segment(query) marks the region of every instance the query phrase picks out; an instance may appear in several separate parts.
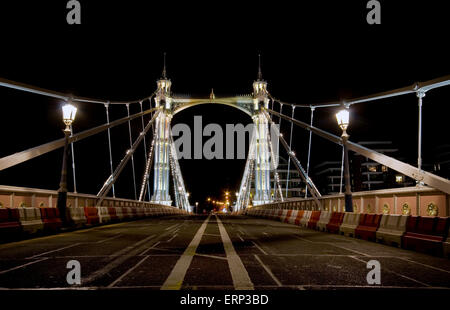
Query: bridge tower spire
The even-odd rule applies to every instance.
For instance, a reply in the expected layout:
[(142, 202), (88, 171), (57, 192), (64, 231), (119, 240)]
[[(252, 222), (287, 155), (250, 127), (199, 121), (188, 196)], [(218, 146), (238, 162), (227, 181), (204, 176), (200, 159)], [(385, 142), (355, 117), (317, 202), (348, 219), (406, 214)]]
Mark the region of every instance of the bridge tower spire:
[(258, 76), (257, 80), (260, 81), (262, 81), (262, 77), (261, 62), (261, 54), (258, 54)]
[(267, 88), (267, 82), (262, 79), (261, 62), (261, 58), (259, 54), (258, 79), (253, 84), (253, 120), (255, 132), (255, 141), (254, 146), (255, 160), (254, 167), (255, 193), (253, 199), (253, 204), (256, 205), (268, 203), (272, 201), (270, 175), (271, 159), (269, 145), (270, 141), (269, 137), (270, 133), (267, 119), (263, 109), (268, 109), (269, 100)]
[(156, 203), (168, 205), (171, 205), (172, 201), (169, 192), (169, 181), (170, 159), (169, 155), (170, 149), (170, 136), (172, 112), (171, 83), (170, 79), (168, 79), (166, 75), (165, 52), (164, 55), (164, 63), (162, 77), (157, 82), (157, 89), (154, 100), (155, 100), (155, 107), (160, 109), (160, 112), (157, 117), (155, 124), (155, 134), (154, 139), (155, 143), (154, 160), (154, 181), (153, 185), (154, 189), (152, 198), (151, 200)]

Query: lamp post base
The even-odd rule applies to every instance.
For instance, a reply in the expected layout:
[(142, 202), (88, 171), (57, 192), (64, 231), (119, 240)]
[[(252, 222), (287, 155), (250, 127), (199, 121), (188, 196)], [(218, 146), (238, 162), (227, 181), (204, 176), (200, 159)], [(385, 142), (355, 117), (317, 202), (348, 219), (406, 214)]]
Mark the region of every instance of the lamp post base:
[(67, 207), (66, 209), (67, 197), (67, 192), (63, 191), (58, 191), (57, 206), (57, 208), (59, 212), (62, 223), (65, 227), (67, 224), (67, 219), (66, 215)]
[(352, 194), (347, 194), (346, 192), (345, 197), (345, 212), (353, 212), (353, 211)]

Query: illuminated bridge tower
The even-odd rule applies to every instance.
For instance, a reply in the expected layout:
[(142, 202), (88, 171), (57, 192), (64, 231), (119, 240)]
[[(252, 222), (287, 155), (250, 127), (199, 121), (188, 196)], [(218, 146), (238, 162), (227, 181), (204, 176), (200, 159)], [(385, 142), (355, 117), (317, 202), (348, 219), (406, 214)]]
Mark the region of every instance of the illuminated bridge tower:
[(166, 71), (164, 67), (163, 73), (163, 77), (157, 81), (157, 91), (155, 97), (155, 107), (160, 109), (160, 111), (155, 122), (155, 128), (154, 139), (155, 143), (154, 148), (154, 172), (153, 195), (151, 200), (156, 203), (167, 205), (171, 205), (172, 201), (169, 192), (169, 180), (170, 160), (169, 156), (170, 146), (170, 127), (172, 115), (171, 108), (172, 103), (171, 92), (171, 81), (166, 76)]
[(271, 192), (270, 176), (271, 168), (270, 166), (271, 160), (269, 145), (269, 137), (270, 133), (269, 131), (268, 120), (264, 113), (263, 109), (267, 109), (269, 101), (267, 89), (267, 82), (262, 79), (261, 68), (259, 66), (258, 79), (253, 84), (253, 118), (255, 134), (254, 151), (255, 160), (254, 167), (255, 193), (253, 199), (253, 204), (256, 205), (268, 203), (272, 201)]

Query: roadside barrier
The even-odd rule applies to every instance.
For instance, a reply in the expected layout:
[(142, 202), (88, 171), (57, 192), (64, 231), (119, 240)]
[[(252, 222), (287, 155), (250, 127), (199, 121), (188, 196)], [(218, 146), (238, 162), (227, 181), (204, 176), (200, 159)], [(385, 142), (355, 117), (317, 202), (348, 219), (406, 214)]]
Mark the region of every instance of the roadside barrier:
[(339, 230), (340, 234), (345, 236), (354, 237), (356, 228), (359, 224), (361, 214), (357, 213), (345, 213), (342, 223)]
[(307, 227), (311, 229), (316, 229), (317, 222), (319, 221), (321, 213), (321, 211), (312, 211), (311, 213), (310, 220), (308, 222)]
[(377, 241), (391, 245), (399, 247), (401, 246), (402, 238), (406, 230), (406, 224), (409, 217), (408, 215), (382, 215), (379, 228), (376, 232), (376, 237)]
[(23, 232), (27, 234), (33, 234), (44, 231), (44, 225), (41, 218), (41, 214), (39, 209), (37, 208), (32, 208), (24, 207), (22, 208), (18, 208), (18, 209), (20, 216), (20, 224), (22, 227)]
[(443, 249), (443, 243), (448, 234), (449, 226), (449, 217), (432, 217), (412, 216), (407, 220), (406, 232), (402, 239), (402, 246), (403, 248), (436, 255), (442, 255)]
[(21, 226), (20, 221), (20, 217), (18, 209), (2, 208), (0, 208), (0, 233), (2, 237), (8, 238), (8, 237), (20, 234), (22, 229)]
[(41, 216), (44, 226), (44, 231), (49, 232), (57, 232), (62, 227), (62, 223), (60, 217), (59, 210), (56, 208), (47, 207), (43, 208), (40, 208)]
[(332, 214), (329, 222), (326, 226), (326, 230), (331, 233), (338, 233), (344, 217), (344, 212), (333, 212)]
[(316, 229), (320, 231), (326, 231), (326, 226), (329, 222), (331, 217), (332, 212), (328, 211), (321, 211), (320, 217), (318, 223), (317, 221)]
[(307, 227), (309, 220), (311, 216), (312, 211), (306, 210), (303, 215), (302, 219), (300, 221), (300, 226), (305, 227)]
[(376, 239), (376, 232), (379, 226), (381, 218), (381, 214), (362, 214), (360, 218), (360, 222), (355, 231), (355, 237), (358, 238), (362, 238), (360, 239), (375, 241)]
[(85, 226), (87, 222), (85, 214), (84, 208), (78, 207), (70, 207), (68, 208), (67, 209), (67, 214), (68, 214), (67, 218), (71, 226), (76, 227), (81, 227)]
[(100, 223), (97, 207), (84, 207), (84, 211), (86, 219), (86, 225), (96, 225)]
[(98, 211), (99, 223), (103, 224), (111, 221), (111, 217), (109, 213), (108, 207), (104, 207), (100, 206), (102, 207), (98, 207)]

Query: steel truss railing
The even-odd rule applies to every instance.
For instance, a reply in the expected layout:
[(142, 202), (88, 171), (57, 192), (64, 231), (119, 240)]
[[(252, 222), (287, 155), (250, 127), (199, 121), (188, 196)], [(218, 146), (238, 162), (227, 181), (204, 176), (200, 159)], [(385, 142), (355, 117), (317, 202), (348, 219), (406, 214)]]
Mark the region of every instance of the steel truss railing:
[(144, 138), (159, 113), (158, 110), (153, 116), (144, 129), (132, 145), (130, 149), (128, 149), (124, 157), (116, 168), (114, 172), (108, 178), (100, 190), (97, 195), (98, 198), (97, 205), (100, 206), (105, 197), (108, 193), (112, 186), (116, 181), (120, 175), (129, 160), (133, 155), (137, 148)]
[(251, 188), (252, 175), (255, 157), (255, 151), (256, 133), (254, 130), (253, 132), (250, 145), (246, 163), (243, 176), (241, 180), (240, 189), (238, 193), (236, 205), (236, 210), (234, 211), (239, 211), (244, 209), (248, 205)]
[[(347, 145), (348, 149), (362, 155), (390, 168), (414, 179), (418, 181), (423, 182), (444, 192), (450, 195), (450, 181), (446, 179), (422, 170), (386, 155), (367, 148), (351, 141), (347, 141)], [(342, 138), (332, 134), (326, 131), (313, 126), (311, 126), (303, 122), (281, 114), (275, 111), (268, 109), (267, 112), (289, 121), (302, 128), (310, 131), (319, 136), (339, 145), (343, 144)]]
[[(62, 138), (48, 143), (19, 152), (11, 155), (0, 158), (0, 171), (14, 166), (42, 155), (55, 150), (64, 146), (64, 138)], [(139, 113), (134, 114), (129, 117), (125, 117), (78, 133), (73, 135), (69, 137), (69, 143), (72, 143), (80, 141), (86, 138), (97, 134), (119, 125), (120, 125), (137, 118), (151, 113), (157, 110), (153, 108)]]
[[(309, 189), (312, 196), (318, 206), (320, 207), (320, 201), (317, 199), (321, 197), (321, 196), (320, 192), (319, 192), (314, 183), (311, 179), (306, 173), (299, 161), (283, 137), (279, 132), (277, 132), (280, 141), (283, 146), (294, 164), (294, 165), (299, 173), (303, 181)], [(264, 113), (271, 125), (273, 125), (273, 121), (271, 120), (270, 115), (266, 112), (268, 111), (264, 111)], [(276, 128), (276, 126), (272, 127)]]
[(171, 128), (169, 131), (169, 144), (170, 142), (169, 151), (169, 157), (171, 164), (171, 168), (174, 186), (174, 191), (177, 203), (177, 207), (184, 209), (186, 211), (190, 212), (190, 206), (187, 193), (185, 187), (182, 175), (177, 156), (175, 145), (173, 138)]

